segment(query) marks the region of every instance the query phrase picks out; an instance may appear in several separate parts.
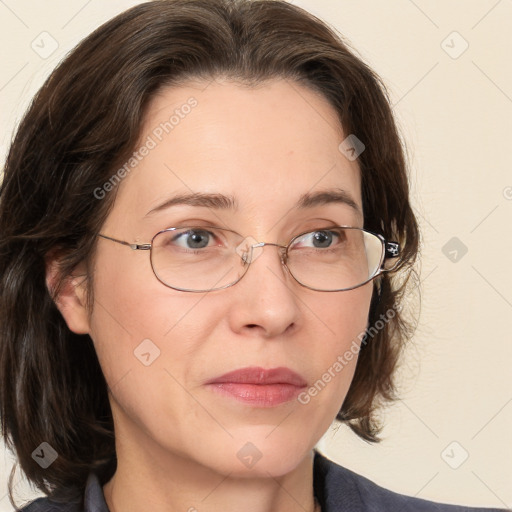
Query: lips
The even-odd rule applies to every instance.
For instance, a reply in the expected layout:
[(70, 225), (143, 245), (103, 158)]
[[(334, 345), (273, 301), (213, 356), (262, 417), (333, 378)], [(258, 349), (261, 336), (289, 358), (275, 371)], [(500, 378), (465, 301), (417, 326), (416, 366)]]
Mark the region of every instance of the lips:
[(299, 387), (303, 387), (308, 384), (300, 375), (286, 367), (281, 367), (268, 370), (260, 367), (247, 367), (227, 373), (208, 382), (207, 384), (222, 383), (233, 383), (261, 385), (280, 384), (288, 384)]
[(248, 406), (267, 408), (276, 406), (294, 399), (307, 384), (301, 376), (288, 368), (282, 367), (271, 369), (265, 369), (258, 367), (247, 367), (227, 373), (208, 382), (207, 386), (224, 397), (232, 398)]

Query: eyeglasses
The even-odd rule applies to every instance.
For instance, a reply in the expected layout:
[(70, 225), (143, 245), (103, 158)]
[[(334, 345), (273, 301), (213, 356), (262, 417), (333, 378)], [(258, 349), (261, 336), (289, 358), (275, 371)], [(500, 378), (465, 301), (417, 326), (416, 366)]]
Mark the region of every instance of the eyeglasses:
[(152, 269), (157, 279), (167, 287), (186, 292), (206, 292), (227, 288), (239, 282), (246, 273), (250, 265), (259, 255), (265, 245), (275, 246), (279, 248), (282, 263), (297, 283), (314, 291), (346, 291), (362, 286), (382, 273), (394, 270), (399, 262), (400, 244), (387, 241), (381, 236), (364, 229), (346, 226), (328, 227), (302, 233), (293, 237), (286, 246), (272, 243), (258, 242), (251, 237), (244, 237), (232, 230), (211, 226), (168, 227), (157, 233), (149, 243), (142, 244), (130, 243), (101, 234), (97, 236), (129, 247), (133, 250), (149, 250)]

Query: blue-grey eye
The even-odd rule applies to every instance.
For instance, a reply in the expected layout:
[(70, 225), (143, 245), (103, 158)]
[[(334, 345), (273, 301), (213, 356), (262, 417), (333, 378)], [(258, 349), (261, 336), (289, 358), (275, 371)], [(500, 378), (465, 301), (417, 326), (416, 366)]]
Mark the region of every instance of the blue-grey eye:
[[(199, 249), (207, 247), (209, 243), (210, 239), (212, 235), (209, 231), (203, 230), (189, 230), (175, 236), (172, 241), (178, 243), (176, 244), (186, 248), (193, 249)], [(184, 244), (179, 242), (184, 242), (185, 246)]]
[(332, 237), (332, 232), (326, 231), (318, 231), (314, 232), (312, 237), (313, 241), (315, 247), (323, 248), (328, 247), (331, 245), (333, 236)]
[(315, 248), (328, 248), (332, 246), (335, 241), (335, 239), (340, 237), (340, 234), (334, 231), (330, 230), (320, 230), (316, 231), (310, 232), (298, 237), (293, 244), (293, 247), (298, 248), (304, 247)]

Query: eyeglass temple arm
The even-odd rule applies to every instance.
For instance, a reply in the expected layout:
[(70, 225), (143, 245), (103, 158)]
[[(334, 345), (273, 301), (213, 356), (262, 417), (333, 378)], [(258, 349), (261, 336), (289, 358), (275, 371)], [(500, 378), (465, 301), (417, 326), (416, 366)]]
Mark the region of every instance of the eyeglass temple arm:
[[(140, 244), (130, 243), (107, 236), (102, 234), (97, 235), (104, 238), (129, 247), (133, 250), (151, 250), (151, 244)], [(390, 241), (385, 242), (385, 259), (398, 257), (400, 254), (400, 244), (396, 242)], [(259, 247), (265, 245), (275, 245), (279, 247), (284, 247), (277, 244), (260, 243), (252, 245), (255, 247)]]
[(101, 234), (97, 235), (104, 238), (118, 243), (129, 247), (133, 250), (150, 250), (151, 248), (151, 244), (133, 244), (120, 240)]

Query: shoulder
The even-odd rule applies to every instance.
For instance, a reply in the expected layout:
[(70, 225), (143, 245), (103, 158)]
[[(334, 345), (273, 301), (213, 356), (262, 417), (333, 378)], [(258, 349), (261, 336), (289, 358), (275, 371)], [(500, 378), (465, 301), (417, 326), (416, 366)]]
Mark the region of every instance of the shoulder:
[(62, 502), (48, 497), (42, 497), (35, 500), (23, 507), (20, 512), (109, 512), (104, 497), (101, 485), (98, 477), (93, 471), (88, 476), (84, 491), (81, 497), (73, 501)]
[(21, 512), (81, 512), (81, 508), (79, 504), (74, 502), (62, 503), (57, 502), (53, 501), (48, 498), (38, 498), (25, 506), (21, 508)]
[(479, 508), (444, 504), (400, 494), (381, 487), (370, 480), (339, 465), (317, 452), (315, 456), (315, 491), (323, 507), (322, 510), (328, 512), (348, 511), (353, 512), (393, 512), (397, 511), (404, 512), (498, 512), (499, 509)]

